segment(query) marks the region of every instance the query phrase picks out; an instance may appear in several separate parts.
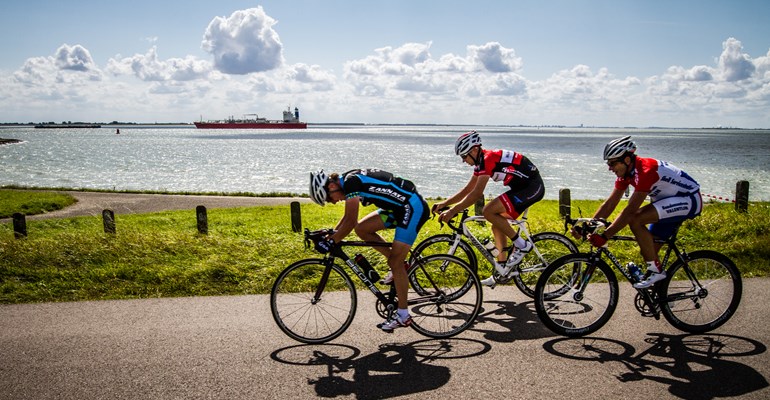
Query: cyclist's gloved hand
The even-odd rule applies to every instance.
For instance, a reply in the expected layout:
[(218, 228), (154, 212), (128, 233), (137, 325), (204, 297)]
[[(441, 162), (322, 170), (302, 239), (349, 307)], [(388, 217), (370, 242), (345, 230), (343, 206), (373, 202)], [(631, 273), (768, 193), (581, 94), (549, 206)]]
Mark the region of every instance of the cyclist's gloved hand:
[(328, 239), (322, 239), (315, 243), (315, 250), (322, 254), (325, 254), (329, 252), (334, 248), (335, 244), (334, 240), (330, 238)]
[(588, 240), (591, 244), (592, 246), (597, 247), (601, 247), (607, 244), (608, 239), (604, 233), (600, 234), (591, 234), (588, 236)]

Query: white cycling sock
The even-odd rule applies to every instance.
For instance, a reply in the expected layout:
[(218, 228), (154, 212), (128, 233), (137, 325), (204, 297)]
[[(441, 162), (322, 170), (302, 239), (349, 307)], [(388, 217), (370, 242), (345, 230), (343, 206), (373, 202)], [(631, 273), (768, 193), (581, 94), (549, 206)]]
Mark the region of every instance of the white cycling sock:
[(652, 272), (655, 273), (660, 273), (661, 271), (660, 267), (659, 262), (655, 261), (647, 261), (647, 270)]
[(397, 312), (398, 316), (402, 321), (408, 318), (409, 317), (409, 313), (408, 309), (398, 309)]
[(514, 240), (513, 238), (513, 243), (516, 248), (522, 248), (526, 245), (526, 241), (519, 236), (517, 236)]

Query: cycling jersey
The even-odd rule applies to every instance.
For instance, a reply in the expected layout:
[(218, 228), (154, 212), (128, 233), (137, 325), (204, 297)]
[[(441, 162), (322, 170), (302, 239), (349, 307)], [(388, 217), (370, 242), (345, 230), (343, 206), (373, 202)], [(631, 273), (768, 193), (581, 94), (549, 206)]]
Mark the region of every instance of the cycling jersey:
[(499, 196), (510, 218), (515, 219), (527, 208), (544, 197), (544, 186), (538, 169), (525, 155), (509, 150), (492, 150), (482, 149), (483, 156), (474, 169), (474, 176), (489, 175), (493, 181), (501, 181), (511, 189)]
[(615, 187), (620, 190), (625, 190), (630, 185), (634, 187), (637, 191), (647, 192), (652, 202), (665, 198), (676, 196), (683, 196), (695, 193), (700, 190), (700, 186), (695, 180), (682, 170), (664, 161), (660, 161), (652, 158), (647, 158), (637, 157), (634, 166), (629, 177), (616, 178)]
[(527, 181), (534, 179), (539, 179), (540, 175), (538, 169), (528, 158), (521, 154), (513, 151), (500, 149), (492, 150), (482, 149), (483, 156), (479, 162), (474, 168), (474, 175), (478, 176), (483, 175), (489, 175), (493, 181), (501, 181), (507, 186), (514, 188), (527, 185)]
[(347, 198), (358, 197), (363, 206), (374, 205), (380, 208), (380, 214), (384, 223), (387, 228), (396, 227), (395, 240), (412, 245), (420, 228), (429, 218), (430, 213), (426, 202), (417, 192), (415, 185), (410, 181), (397, 177), (390, 173), (379, 169), (357, 169), (346, 172), (340, 176), (340, 184)]
[(616, 179), (615, 188), (624, 191), (629, 185), (642, 192), (648, 192), (652, 205), (657, 211), (659, 220), (648, 227), (654, 236), (665, 239), (671, 236), (683, 221), (700, 215), (702, 208), (702, 202), (699, 184), (685, 172), (669, 163), (651, 158), (636, 157), (630, 176)]

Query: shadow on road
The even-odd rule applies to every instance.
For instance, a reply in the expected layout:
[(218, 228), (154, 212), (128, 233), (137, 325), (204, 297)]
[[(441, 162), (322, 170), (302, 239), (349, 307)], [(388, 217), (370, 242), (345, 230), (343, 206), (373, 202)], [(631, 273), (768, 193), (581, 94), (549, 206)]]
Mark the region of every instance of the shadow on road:
[(634, 347), (622, 341), (610, 339), (589, 337), (579, 338), (559, 338), (546, 342), (543, 346), (546, 351), (554, 355), (573, 360), (599, 362), (615, 362), (623, 364), (629, 370), (616, 377), (620, 382), (649, 380), (668, 385), (669, 393), (682, 399), (709, 399), (743, 395), (769, 387), (767, 381), (756, 369), (729, 358), (753, 356), (764, 353), (767, 347), (758, 341), (740, 336), (716, 334), (675, 335), (652, 333), (644, 341), (650, 344), (649, 348), (637, 354)]
[(431, 363), (436, 360), (475, 357), (488, 352), (492, 346), (482, 341), (465, 339), (428, 339), (409, 343), (382, 344), (377, 351), (359, 358), (360, 350), (353, 346), (337, 344), (311, 345), (298, 345), (278, 349), (271, 354), (272, 360), (286, 364), (305, 366), (325, 366), (325, 374), (315, 379), (308, 379), (307, 383), (314, 386), (317, 395), (321, 397), (333, 397), (353, 394), (358, 398), (389, 398), (434, 390), (446, 384), (451, 378), (451, 368)]

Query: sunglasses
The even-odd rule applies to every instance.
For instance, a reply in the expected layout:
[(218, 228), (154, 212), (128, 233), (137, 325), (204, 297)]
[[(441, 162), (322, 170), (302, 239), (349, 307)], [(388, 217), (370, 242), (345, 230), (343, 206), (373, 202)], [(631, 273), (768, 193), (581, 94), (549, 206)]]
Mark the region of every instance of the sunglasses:
[(615, 167), (613, 166), (619, 163), (622, 163), (622, 160), (620, 159), (611, 159), (613, 160), (608, 160), (606, 164), (610, 167)]

